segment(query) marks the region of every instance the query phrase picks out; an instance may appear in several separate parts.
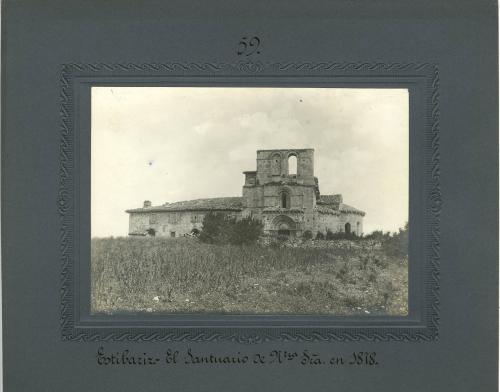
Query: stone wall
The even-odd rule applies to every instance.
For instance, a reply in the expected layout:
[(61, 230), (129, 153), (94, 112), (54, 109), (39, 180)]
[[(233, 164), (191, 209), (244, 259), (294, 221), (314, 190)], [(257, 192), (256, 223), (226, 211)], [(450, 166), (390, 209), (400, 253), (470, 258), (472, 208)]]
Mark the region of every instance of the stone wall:
[(314, 237), (318, 231), (324, 234), (329, 230), (334, 233), (339, 232), (345, 232), (345, 226), (348, 222), (351, 226), (351, 232), (352, 232), (359, 236), (359, 235), (363, 234), (363, 217), (357, 214), (347, 213), (330, 214), (318, 213), (315, 217), (315, 222), (314, 229), (312, 230)]
[(314, 149), (288, 149), (286, 150), (261, 150), (257, 151), (257, 180), (259, 184), (264, 184), (272, 182), (276, 182), (289, 175), (289, 169), (288, 165), (290, 156), (295, 156), (297, 159), (297, 172), (295, 176), (296, 183), (314, 185)]
[[(332, 214), (314, 213), (298, 209), (291, 209), (289, 210), (277, 208), (260, 214), (253, 214), (254, 218), (262, 220), (265, 233), (271, 233), (277, 228), (273, 226), (273, 221), (279, 217), (285, 215), (291, 218), (295, 222), (296, 236), (301, 236), (305, 230), (310, 230), (315, 237), (318, 231), (326, 234), (327, 230), (334, 232), (345, 232), (345, 223), (350, 223), (351, 227), (351, 231), (360, 236), (363, 232), (363, 218), (359, 215), (346, 213)], [(161, 212), (143, 212), (131, 213), (129, 219), (129, 234), (143, 234), (149, 229), (153, 229), (156, 236), (178, 237), (191, 233), (193, 229), (201, 230), (204, 217), (208, 212), (206, 211), (165, 211)], [(233, 211), (220, 211), (237, 218), (248, 215), (246, 210), (243, 214)]]
[(340, 218), (340, 230), (338, 231), (345, 231), (345, 223), (349, 223), (351, 227), (351, 232), (356, 233), (354, 234), (359, 235), (363, 234), (363, 217), (358, 214), (348, 213), (341, 213)]
[(314, 237), (319, 232), (326, 234), (328, 230), (333, 231), (331, 232), (336, 232), (340, 231), (341, 224), (340, 221), (340, 214), (330, 214), (318, 213), (315, 217), (315, 223), (314, 228), (312, 231)]
[(129, 213), (129, 227), (128, 234), (137, 234), (144, 233), (149, 227), (149, 217), (150, 213), (145, 212), (143, 213)]
[[(144, 233), (149, 229), (153, 229), (156, 236), (171, 237), (178, 237), (186, 234), (190, 234), (194, 229), (201, 230), (204, 217), (209, 211), (164, 211), (160, 212), (152, 212), (130, 213), (129, 222), (129, 234), (140, 234)], [(232, 211), (217, 211), (236, 217), (240, 217), (240, 213)]]
[(278, 241), (275, 237), (269, 236), (265, 236), (259, 239), (259, 244), (263, 246), (268, 246), (272, 245), (276, 246), (285, 247), (311, 248), (328, 249), (363, 249), (369, 251), (371, 251), (382, 248), (382, 244), (380, 241), (363, 239), (353, 240), (325, 240), (327, 239), (318, 240), (314, 239), (306, 240), (302, 238), (292, 237), (285, 240), (281, 237)]

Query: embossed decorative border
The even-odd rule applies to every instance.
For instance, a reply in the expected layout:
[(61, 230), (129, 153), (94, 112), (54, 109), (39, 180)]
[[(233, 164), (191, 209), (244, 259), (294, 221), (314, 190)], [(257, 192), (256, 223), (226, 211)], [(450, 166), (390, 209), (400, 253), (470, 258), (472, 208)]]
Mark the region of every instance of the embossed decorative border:
[[(60, 173), (59, 192), (57, 204), (60, 217), (60, 248), (62, 261), (60, 319), (62, 339), (68, 341), (158, 341), (197, 342), (230, 341), (242, 343), (255, 343), (269, 341), (344, 341), (432, 341), (438, 339), (439, 320), (440, 242), (440, 218), (442, 199), (440, 184), (439, 126), (439, 74), (437, 65), (428, 63), (406, 63), (300, 62), (266, 63), (259, 61), (246, 61), (235, 63), (204, 63), (182, 62), (137, 64), (131, 63), (107, 64), (103, 63), (87, 64), (69, 63), (63, 65), (60, 80), (61, 87), (60, 102), (61, 129), (60, 148)], [(428, 217), (425, 227), (425, 264), (423, 280), (424, 286), (425, 315), (423, 327), (391, 327), (387, 326), (371, 327), (327, 327), (323, 326), (303, 327), (227, 327), (163, 327), (155, 325), (148, 327), (119, 326), (108, 328), (93, 326), (82, 328), (77, 325), (75, 318), (75, 286), (76, 282), (75, 267), (75, 182), (75, 114), (73, 81), (76, 76), (83, 75), (89, 77), (101, 75), (132, 76), (140, 75), (177, 77), (203, 76), (216, 79), (221, 76), (236, 76), (249, 78), (260, 75), (278, 78), (283, 77), (320, 76), (332, 78), (339, 76), (355, 76), (362, 73), (363, 78), (372, 75), (388, 77), (409, 76), (424, 76), (426, 85), (425, 124), (429, 138), (425, 150), (425, 162), (429, 169), (424, 178), (427, 186), (425, 206)]]

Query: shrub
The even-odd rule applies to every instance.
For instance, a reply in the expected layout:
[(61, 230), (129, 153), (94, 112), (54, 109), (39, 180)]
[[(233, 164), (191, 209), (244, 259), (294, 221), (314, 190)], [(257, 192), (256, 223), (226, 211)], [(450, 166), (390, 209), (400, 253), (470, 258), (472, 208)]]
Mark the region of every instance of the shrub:
[(213, 213), (211, 212), (205, 216), (203, 222), (202, 229), (199, 235), (199, 239), (203, 242), (208, 243), (226, 243), (228, 240), (228, 230), (227, 220), (225, 215), (220, 213)]
[(234, 219), (230, 220), (228, 229), (229, 231), (229, 242), (233, 244), (239, 245), (244, 244), (255, 244), (259, 238), (262, 234), (263, 225), (261, 222), (250, 217), (239, 220)]
[(309, 230), (305, 230), (302, 236), (302, 237), (307, 240), (312, 239), (313, 236), (311, 231)]
[(252, 244), (256, 243), (262, 233), (263, 226), (261, 222), (250, 217), (244, 218), (240, 220), (228, 217), (221, 213), (210, 213), (205, 216), (199, 238), (202, 242), (216, 244), (228, 244), (228, 243), (237, 245), (248, 244)]
[(277, 249), (281, 247), (281, 245), (278, 241), (274, 240), (272, 241), (271, 241), (269, 245), (271, 249)]
[(382, 230), (376, 230), (371, 233), (365, 236), (364, 238), (367, 239), (379, 241), (382, 241), (390, 237), (390, 232), (386, 232), (385, 234)]
[(409, 232), (408, 221), (403, 228), (400, 228), (398, 233), (394, 233), (390, 236), (386, 236), (382, 242), (382, 248), (386, 255), (399, 258), (404, 257), (408, 255), (408, 247), (409, 241), (408, 236)]
[(323, 240), (325, 237), (323, 233), (319, 231), (318, 231), (316, 235), (316, 239), (321, 240)]
[(360, 238), (353, 232), (349, 233), (341, 232), (341, 231), (334, 233), (330, 230), (328, 230), (326, 235), (326, 239), (329, 240), (355, 240)]
[(278, 234), (276, 237), (277, 241), (281, 243), (286, 242), (289, 240), (289, 236), (282, 234)]
[(364, 255), (360, 257), (360, 270), (366, 270), (369, 262), (370, 260), (368, 256), (364, 256)]
[(373, 261), (376, 266), (382, 268), (387, 268), (388, 264), (387, 260), (384, 258), (382, 259), (378, 257), (375, 257)]

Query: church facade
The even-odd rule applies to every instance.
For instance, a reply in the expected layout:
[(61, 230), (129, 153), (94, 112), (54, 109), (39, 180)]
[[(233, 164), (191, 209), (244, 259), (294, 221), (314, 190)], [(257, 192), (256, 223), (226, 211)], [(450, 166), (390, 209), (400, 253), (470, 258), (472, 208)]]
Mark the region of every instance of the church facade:
[[(226, 197), (183, 201), (154, 206), (146, 200), (141, 208), (130, 209), (126, 211), (129, 215), (129, 235), (149, 235), (177, 237), (200, 232), (205, 215), (211, 213), (221, 213), (237, 218), (250, 216), (263, 222), (265, 234), (278, 234), (294, 236), (300, 236), (308, 230), (315, 236), (319, 232), (324, 234), (328, 231), (354, 233), (360, 236), (363, 232), (363, 219), (365, 212), (343, 203), (342, 195), (320, 195), (318, 178), (314, 176), (314, 149), (277, 149), (275, 150), (257, 150), (257, 170), (243, 172), (245, 179), (241, 197)], [(296, 161), (296, 169), (292, 174), (290, 164), (292, 160)]]

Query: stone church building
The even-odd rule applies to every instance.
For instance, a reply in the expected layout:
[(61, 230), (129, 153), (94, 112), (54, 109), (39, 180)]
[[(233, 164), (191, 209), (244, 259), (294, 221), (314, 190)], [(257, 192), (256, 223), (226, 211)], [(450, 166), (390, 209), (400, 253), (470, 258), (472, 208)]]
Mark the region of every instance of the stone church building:
[[(264, 225), (264, 234), (283, 234), (298, 237), (308, 230), (315, 236), (318, 231), (324, 234), (329, 230), (333, 232), (351, 232), (361, 236), (363, 232), (363, 222), (364, 212), (343, 203), (342, 195), (320, 195), (318, 178), (314, 176), (314, 149), (280, 149), (278, 150), (257, 150), (257, 171), (244, 171), (245, 179), (241, 197), (223, 197), (166, 203), (159, 206), (152, 206), (150, 201), (145, 201), (142, 208), (131, 209), (126, 211), (129, 215), (129, 235), (150, 235), (174, 237), (200, 232), (205, 214), (212, 212), (223, 213), (237, 218), (251, 216), (262, 221)], [(296, 173), (290, 172), (291, 166), (296, 166)], [(296, 165), (291, 165), (292, 161), (296, 161)]]

